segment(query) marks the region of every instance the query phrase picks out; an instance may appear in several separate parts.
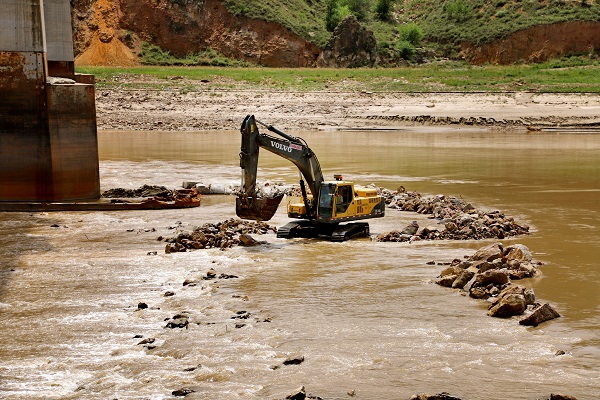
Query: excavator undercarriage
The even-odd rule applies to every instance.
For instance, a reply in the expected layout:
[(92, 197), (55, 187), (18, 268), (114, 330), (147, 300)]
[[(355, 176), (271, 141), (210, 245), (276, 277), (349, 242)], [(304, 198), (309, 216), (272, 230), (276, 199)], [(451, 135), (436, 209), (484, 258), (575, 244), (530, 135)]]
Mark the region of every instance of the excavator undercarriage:
[(369, 236), (369, 224), (364, 222), (358, 223), (336, 224), (320, 224), (307, 220), (300, 220), (291, 222), (279, 228), (277, 232), (277, 237), (289, 239), (294, 238), (318, 238), (330, 240), (336, 242), (340, 242), (356, 238)]

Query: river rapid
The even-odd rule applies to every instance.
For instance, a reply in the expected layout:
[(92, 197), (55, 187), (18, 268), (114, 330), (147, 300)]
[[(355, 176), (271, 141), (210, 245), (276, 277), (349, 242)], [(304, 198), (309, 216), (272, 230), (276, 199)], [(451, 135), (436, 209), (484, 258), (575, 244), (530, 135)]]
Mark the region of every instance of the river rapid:
[[(586, 131), (500, 132), (472, 129), (425, 129), (399, 131), (289, 132), (304, 138), (317, 154), (327, 179), (339, 173), (347, 180), (394, 189), (400, 186), (423, 193), (461, 196), (478, 208), (498, 209), (531, 227), (531, 235), (501, 241), (505, 244), (523, 243), (542, 264), (540, 277), (518, 282), (534, 289), (538, 302), (548, 302), (563, 316), (531, 329), (519, 325), (516, 319), (488, 318), (485, 303), (432, 283), (443, 267), (437, 264), (468, 255), (492, 241), (446, 241), (402, 243), (380, 243), (364, 239), (341, 243), (301, 239), (277, 239), (274, 234), (253, 237), (267, 242), (259, 247), (166, 254), (164, 239), (207, 222), (219, 222), (236, 216), (233, 196), (204, 196), (200, 208), (177, 210), (102, 212), (0, 213), (0, 399), (171, 399), (174, 389), (194, 389), (185, 399), (282, 399), (299, 387), (325, 399), (408, 399), (412, 394), (448, 392), (464, 400), (493, 399), (538, 399), (556, 392), (584, 399), (600, 399), (600, 134)], [(99, 132), (101, 190), (155, 184), (176, 188), (184, 181), (239, 183), (239, 132), (116, 132)], [(259, 179), (297, 183), (299, 174), (292, 164), (264, 151), (259, 163)], [(387, 209), (386, 217), (370, 221), (372, 235), (400, 229), (415, 219), (423, 226), (434, 223), (424, 215)], [(188, 329), (164, 327), (175, 314), (188, 315)], [(288, 221), (283, 204), (270, 224), (281, 226)], [(238, 278), (202, 280), (209, 269)], [(289, 357), (304, 357), (300, 365), (283, 365)], [(187, 278), (198, 284), (182, 285)]]

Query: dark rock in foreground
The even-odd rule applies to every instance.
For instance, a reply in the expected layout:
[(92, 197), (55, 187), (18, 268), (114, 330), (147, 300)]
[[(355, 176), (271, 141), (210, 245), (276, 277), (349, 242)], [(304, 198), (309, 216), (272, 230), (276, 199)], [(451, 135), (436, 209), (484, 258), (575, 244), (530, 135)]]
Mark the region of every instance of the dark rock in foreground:
[(300, 388), (295, 390), (287, 396), (286, 397), (287, 400), (302, 400), (306, 399), (306, 393), (304, 385)]
[(187, 315), (181, 314), (177, 314), (171, 318), (165, 327), (166, 328), (174, 329), (177, 328), (187, 328), (189, 324), (189, 318)]
[(178, 397), (184, 397), (190, 394), (195, 392), (195, 390), (187, 388), (182, 388), (172, 392), (172, 395)]
[(462, 400), (459, 398), (451, 395), (445, 392), (441, 392), (443, 393), (435, 394), (436, 395), (420, 394), (411, 396), (410, 400)]

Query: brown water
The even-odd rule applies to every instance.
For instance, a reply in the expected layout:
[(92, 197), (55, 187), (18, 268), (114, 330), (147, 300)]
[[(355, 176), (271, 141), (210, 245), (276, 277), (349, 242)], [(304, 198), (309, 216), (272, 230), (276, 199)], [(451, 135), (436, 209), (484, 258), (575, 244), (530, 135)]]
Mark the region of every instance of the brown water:
[[(263, 247), (164, 254), (164, 244), (155, 239), (204, 223), (221, 221), (234, 216), (234, 198), (226, 196), (205, 197), (199, 209), (117, 212), (0, 213), (0, 399), (168, 399), (172, 391), (187, 386), (197, 391), (185, 398), (210, 399), (280, 399), (303, 384), (309, 392), (327, 399), (350, 398), (346, 392), (355, 391), (357, 399), (406, 399), (416, 393), (446, 391), (464, 399), (535, 399), (559, 392), (585, 399), (600, 399), (600, 151), (600, 137), (597, 133), (553, 132), (533, 135), (467, 130), (380, 132), (325, 132), (301, 134), (316, 152), (327, 176), (342, 172), (345, 179), (387, 187), (463, 196), (478, 207), (499, 209), (532, 226), (532, 235), (502, 242), (526, 244), (543, 264), (543, 276), (523, 283), (534, 288), (539, 301), (550, 303), (564, 316), (535, 328), (520, 327), (515, 319), (502, 320), (486, 317), (485, 304), (431, 283), (441, 268), (427, 261), (445, 262), (472, 252), (487, 242), (374, 243), (367, 240), (338, 243), (278, 239), (269, 234)], [(239, 134), (235, 132), (193, 133), (100, 133), (101, 189), (158, 184), (175, 187), (185, 180), (238, 183)], [(292, 165), (270, 154), (262, 155), (259, 177), (292, 183), (299, 177)], [(385, 218), (371, 221), (372, 234), (401, 228), (414, 219), (425, 225), (433, 223), (424, 216), (389, 210)], [(203, 281), (197, 286), (181, 286), (185, 279), (200, 279), (210, 267), (221, 273), (238, 275), (239, 279)], [(164, 329), (166, 319), (184, 310), (190, 313), (189, 329)], [(301, 365), (281, 366), (290, 354), (306, 357)], [(134, 335), (156, 339), (153, 349), (145, 349)], [(282, 206), (271, 223), (282, 226), (287, 220)], [(252, 313), (249, 319), (231, 319), (238, 310)], [(138, 302), (147, 302), (149, 309), (137, 310)]]

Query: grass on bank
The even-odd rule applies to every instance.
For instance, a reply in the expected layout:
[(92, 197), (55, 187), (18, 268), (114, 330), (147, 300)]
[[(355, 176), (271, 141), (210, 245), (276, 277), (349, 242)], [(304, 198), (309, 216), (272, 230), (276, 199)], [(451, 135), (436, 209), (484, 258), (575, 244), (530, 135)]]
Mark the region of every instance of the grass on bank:
[[(572, 21), (600, 21), (600, 0), (387, 0), (289, 0), (285, 2), (270, 0), (223, 0), (223, 5), (233, 14), (278, 23), (322, 48), (327, 42), (331, 33), (326, 29), (328, 10), (331, 6), (339, 11), (344, 9), (353, 14), (369, 29), (373, 30), (378, 41), (380, 51), (389, 51), (389, 46), (403, 50), (402, 28), (407, 24), (414, 23), (423, 31), (424, 46), (435, 50), (438, 55), (455, 58), (460, 50), (460, 43), (464, 41), (478, 46), (509, 35), (519, 30), (533, 26)], [(378, 10), (384, 2), (390, 9), (383, 19)]]
[(224, 89), (298, 91), (348, 91), (391, 92), (500, 92), (521, 91), (567, 93), (600, 93), (600, 62), (579, 57), (573, 57), (539, 64), (502, 66), (474, 66), (464, 63), (453, 62), (426, 64), (420, 66), (396, 68), (332, 69), (315, 69), (207, 67), (169, 67), (145, 66), (124, 68), (112, 67), (77, 67), (77, 72), (95, 75), (97, 89), (121, 87), (167, 89), (189, 91)]

